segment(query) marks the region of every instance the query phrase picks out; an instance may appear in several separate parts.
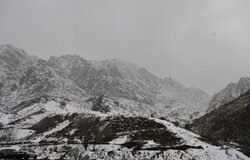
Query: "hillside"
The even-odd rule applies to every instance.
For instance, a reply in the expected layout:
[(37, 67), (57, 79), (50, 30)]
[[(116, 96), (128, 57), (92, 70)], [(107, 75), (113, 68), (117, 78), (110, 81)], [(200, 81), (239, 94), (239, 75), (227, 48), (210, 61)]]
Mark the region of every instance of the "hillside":
[(241, 148), (246, 154), (250, 155), (250, 126), (250, 90), (236, 99), (219, 107), (219, 108), (209, 113), (194, 121), (191, 127), (192, 130), (209, 139), (215, 143), (220, 144), (234, 145)]
[[(215, 146), (202, 141), (200, 136), (184, 129), (178, 126), (178, 123), (173, 123), (163, 118), (143, 117), (130, 113), (124, 114), (122, 110), (114, 110), (113, 107), (119, 105), (117, 102), (105, 97), (87, 100), (85, 105), (74, 102), (69, 99), (46, 96), (36, 99), (21, 103), (18, 108), (22, 108), (9, 117), (7, 122), (1, 130), (0, 135), (1, 146), (19, 149), (21, 144), (35, 150), (38, 155), (38, 159), (58, 159), (62, 158), (68, 160), (76, 160), (80, 158), (91, 159), (130, 159), (134, 160), (141, 159), (153, 159), (157, 160), (166, 159), (176, 160), (183, 159), (210, 159), (215, 160), (219, 159), (232, 160), (250, 159), (235, 149)], [(102, 108), (109, 106), (109, 112), (105, 112), (106, 110), (92, 111), (93, 107)]]
[(250, 78), (248, 77), (243, 77), (237, 82), (239, 83), (231, 83), (226, 86), (226, 88), (225, 88), (213, 96), (210, 102), (209, 103), (209, 107), (208, 112), (213, 110), (224, 104), (229, 102), (237, 98), (241, 95), (247, 92), (250, 88)]
[(145, 69), (129, 63), (122, 62), (118, 60), (89, 61), (75, 55), (68, 55), (57, 57), (52, 57), (47, 61), (27, 54), (24, 50), (18, 49), (11, 45), (2, 45), (0, 49), (0, 100), (1, 107), (0, 112), (0, 148), (14, 148), (18, 149), (22, 146), (26, 146), (35, 150), (38, 155), (38, 159), (64, 159), (68, 160), (89, 159), (169, 159), (173, 160), (186, 159), (206, 159), (245, 160), (250, 159), (236, 149), (225, 146), (221, 147), (207, 143), (200, 136), (180, 127), (185, 123), (203, 115), (207, 109), (210, 96), (203, 91), (195, 88), (187, 88), (180, 83), (169, 77), (164, 79), (157, 77)]

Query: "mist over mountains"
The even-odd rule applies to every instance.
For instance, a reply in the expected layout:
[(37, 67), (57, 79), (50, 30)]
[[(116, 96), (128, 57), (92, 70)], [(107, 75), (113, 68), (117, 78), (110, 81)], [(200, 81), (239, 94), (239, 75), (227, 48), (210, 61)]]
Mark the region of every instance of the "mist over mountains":
[[(0, 145), (17, 148), (22, 145), (35, 149), (39, 159), (68, 159), (72, 160), (88, 158), (97, 159), (103, 157), (111, 159), (141, 159), (145, 158), (152, 159), (171, 159), (175, 160), (184, 159), (218, 159), (235, 160), (250, 159), (243, 154), (249, 155), (249, 138), (248, 134), (249, 120), (248, 116), (250, 79), (246, 77), (240, 79), (238, 83), (232, 83), (212, 97), (200, 89), (186, 87), (170, 77), (162, 79), (151, 73), (146, 69), (133, 64), (120, 61), (116, 59), (99, 61), (90, 61), (76, 55), (64, 55), (59, 57), (53, 56), (46, 60), (30, 55), (23, 50), (9, 44), (0, 46)], [(241, 133), (246, 129), (246, 133)], [(196, 132), (196, 134), (188, 130)]]
[(46, 94), (57, 96), (63, 96), (81, 99), (84, 96), (96, 96), (105, 95), (116, 98), (123, 98), (144, 104), (152, 106), (152, 108), (161, 107), (177, 118), (182, 116), (177, 114), (181, 110), (186, 114), (186, 118), (195, 112), (203, 112), (207, 109), (210, 96), (201, 90), (193, 88), (187, 88), (171, 78), (162, 79), (155, 76), (144, 68), (141, 68), (133, 64), (125, 63), (115, 59), (111, 60), (97, 61), (89, 61), (84, 59), (79, 56), (72, 55), (68, 55), (57, 57), (51, 57), (48, 61), (28, 55), (24, 50), (18, 49), (11, 45), (2, 45), (0, 49), (1, 68), (0, 73), (0, 93), (1, 97), (0, 102), (2, 108), (10, 109), (20, 102), (34, 97)]

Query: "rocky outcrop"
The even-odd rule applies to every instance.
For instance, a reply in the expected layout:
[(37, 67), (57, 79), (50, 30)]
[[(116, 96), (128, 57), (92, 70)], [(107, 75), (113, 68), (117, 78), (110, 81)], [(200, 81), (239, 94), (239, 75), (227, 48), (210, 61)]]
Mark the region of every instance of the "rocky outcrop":
[(229, 102), (237, 98), (241, 95), (248, 91), (250, 88), (250, 78), (248, 77), (242, 77), (239, 81), (238, 83), (231, 83), (227, 85), (227, 87), (213, 96), (209, 104), (209, 107), (208, 112), (209, 112), (228, 102)]

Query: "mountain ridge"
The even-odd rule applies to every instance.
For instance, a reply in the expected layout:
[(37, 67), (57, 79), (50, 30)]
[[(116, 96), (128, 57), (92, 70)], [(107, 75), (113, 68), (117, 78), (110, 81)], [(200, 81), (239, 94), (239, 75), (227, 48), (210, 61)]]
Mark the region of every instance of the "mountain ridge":
[[(203, 142), (201, 137), (180, 127), (185, 123), (199, 117), (205, 113), (210, 96), (201, 90), (194, 88), (188, 88), (170, 77), (163, 79), (157, 77), (146, 69), (117, 60), (89, 61), (74, 55), (68, 55), (57, 57), (51, 57), (48, 61), (38, 58), (32, 58), (25, 54), (26, 63), (17, 63), (16, 70), (0, 64), (0, 76), (4, 77), (0, 87), (0, 100), (1, 104), (0, 117), (0, 140), (3, 146), (7, 145), (18, 149), (21, 144), (33, 148), (41, 159), (70, 159), (89, 158), (96, 159), (106, 157), (110, 159), (120, 159), (124, 158), (131, 159), (171, 159), (175, 160), (182, 159), (217, 159), (221, 158), (231, 160), (248, 159), (245, 155), (233, 148), (228, 149)], [(23, 62), (18, 53), (18, 49), (7, 49), (3, 54), (12, 54)], [(7, 57), (6, 61), (11, 65), (12, 61)], [(0, 60), (5, 61), (6, 55)]]
[(250, 78), (248, 77), (241, 77), (237, 83), (229, 83), (225, 88), (214, 95), (209, 103), (209, 105), (208, 112), (209, 112), (217, 108), (222, 105), (231, 101), (237, 98), (241, 95), (247, 92), (250, 88)]
[[(11, 45), (2, 45), (0, 54), (2, 61), (9, 62), (9, 66), (13, 64), (18, 69), (14, 73), (12, 68), (5, 67), (2, 62), (0, 73), (10, 73), (13, 75), (7, 76), (1, 75), (0, 95), (5, 98), (0, 99), (0, 104), (7, 106), (14, 106), (30, 97), (34, 97), (45, 94), (59, 95), (70, 95), (74, 97), (107, 95), (113, 97), (120, 98), (122, 97), (131, 100), (144, 103), (153, 107), (159, 107), (163, 108), (167, 104), (168, 108), (175, 108), (174, 114), (178, 113), (178, 109), (187, 110), (186, 118), (193, 112), (200, 110), (205, 110), (210, 97), (204, 92), (198, 92), (198, 90), (186, 87), (171, 78), (160, 79), (146, 69), (130, 63), (126, 63), (115, 59), (99, 61), (88, 61), (77, 55), (65, 55), (57, 57), (55, 56), (50, 57), (47, 61), (45, 60), (28, 55), (24, 50), (18, 49)], [(15, 63), (2, 55), (11, 55), (14, 57), (18, 57), (18, 61), (25, 61), (22, 63)]]
[(249, 156), (250, 154), (250, 136), (249, 138), (250, 132), (249, 128), (250, 122), (249, 114), (250, 112), (250, 90), (245, 93), (241, 95), (237, 98), (230, 102), (226, 103), (218, 108), (206, 114), (193, 122), (191, 126), (192, 131), (194, 131), (207, 138), (221, 145), (225, 144), (226, 145), (235, 145), (240, 148)]

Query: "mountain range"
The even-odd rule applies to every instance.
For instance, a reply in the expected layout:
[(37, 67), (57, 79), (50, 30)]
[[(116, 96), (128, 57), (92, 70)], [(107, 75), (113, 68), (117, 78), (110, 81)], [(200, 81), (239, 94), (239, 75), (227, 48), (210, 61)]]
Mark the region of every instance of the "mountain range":
[(46, 94), (56, 96), (72, 98), (80, 100), (84, 97), (93, 97), (104, 95), (118, 99), (123, 99), (135, 102), (147, 108), (151, 107), (152, 113), (170, 116), (177, 119), (186, 120), (196, 115), (203, 115), (208, 107), (210, 96), (201, 90), (193, 88), (187, 88), (171, 78), (162, 79), (155, 76), (144, 68), (139, 67), (133, 64), (122, 62), (117, 60), (91, 61), (86, 60), (78, 56), (72, 55), (68, 55), (57, 57), (50, 57), (47, 61), (27, 54), (24, 50), (18, 49), (11, 45), (4, 45), (0, 47), (0, 98), (1, 109), (11, 111), (18, 103)]
[[(100, 61), (90, 61), (76, 55), (66, 55), (58, 57), (50, 57), (47, 61), (28, 54), (23, 50), (10, 45), (1, 45), (0, 51), (0, 148), (8, 146), (18, 149), (22, 145), (27, 146), (35, 150), (39, 159), (64, 159), (68, 160), (89, 159), (169, 159), (173, 160), (186, 159), (205, 159), (248, 160), (249, 152), (249, 117), (249, 78), (241, 78), (238, 84), (231, 84), (212, 97), (200, 89), (188, 88), (171, 78), (159, 78), (145, 69), (130, 63), (126, 63), (115, 59)], [(180, 127), (188, 123), (187, 129)]]

